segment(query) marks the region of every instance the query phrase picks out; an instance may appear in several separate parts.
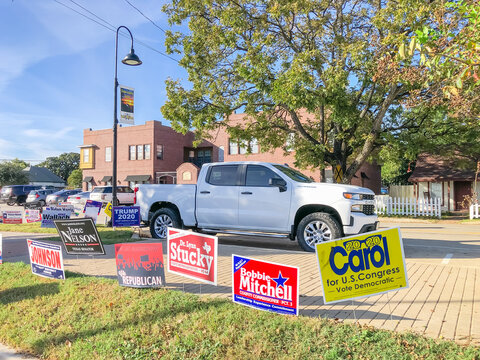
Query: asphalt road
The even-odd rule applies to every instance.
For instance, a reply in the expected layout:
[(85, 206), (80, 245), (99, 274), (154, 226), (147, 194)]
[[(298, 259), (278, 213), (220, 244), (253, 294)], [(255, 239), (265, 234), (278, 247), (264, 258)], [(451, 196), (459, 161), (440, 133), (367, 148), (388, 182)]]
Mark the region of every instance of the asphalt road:
[[(381, 221), (379, 228), (383, 229), (393, 227), (400, 227), (404, 245), (405, 257), (416, 262), (435, 264), (439, 263), (475, 267), (480, 268), (480, 223), (464, 223), (447, 221), (429, 222), (417, 222), (399, 219), (392, 221)], [(220, 244), (229, 245), (248, 246), (248, 247), (286, 250), (303, 252), (297, 242), (284, 238), (271, 238), (218, 234)], [(3, 232), (3, 241), (4, 259), (21, 257), (28, 254), (24, 234)], [(18, 210), (22, 207), (1, 205), (0, 210)], [(149, 233), (147, 227), (141, 232), (146, 235)], [(53, 235), (39, 235), (34, 238), (40, 238)]]

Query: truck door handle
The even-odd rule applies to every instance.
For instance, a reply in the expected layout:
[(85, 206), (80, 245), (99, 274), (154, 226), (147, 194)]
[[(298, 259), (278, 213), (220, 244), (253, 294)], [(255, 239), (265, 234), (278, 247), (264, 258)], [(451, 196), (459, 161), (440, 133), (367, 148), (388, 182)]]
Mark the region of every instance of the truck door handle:
[(204, 194), (210, 194), (210, 191), (202, 191), (199, 193)]
[(252, 192), (241, 192), (241, 194), (250, 195), (252, 195)]

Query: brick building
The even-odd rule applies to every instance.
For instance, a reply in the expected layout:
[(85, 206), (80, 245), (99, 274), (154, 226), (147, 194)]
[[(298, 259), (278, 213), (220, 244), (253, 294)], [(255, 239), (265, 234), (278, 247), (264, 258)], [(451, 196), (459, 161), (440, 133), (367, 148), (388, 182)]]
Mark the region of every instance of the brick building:
[[(148, 121), (143, 125), (130, 126), (118, 128), (117, 139), (117, 173), (118, 185), (132, 185), (140, 183), (196, 183), (199, 170), (203, 163), (222, 161), (261, 161), (285, 164), (294, 167), (294, 152), (284, 154), (283, 149), (277, 149), (273, 152), (262, 152), (256, 140), (244, 145), (230, 138), (225, 129), (219, 129), (212, 134), (210, 141), (203, 141), (197, 148), (193, 147), (194, 134), (190, 133), (183, 135), (157, 121)], [(84, 189), (90, 189), (95, 186), (111, 184), (112, 172), (112, 153), (113, 135), (111, 129), (97, 130), (85, 129), (83, 143), (80, 147), (81, 153), (80, 167), (83, 171)], [(380, 174), (380, 167), (375, 164), (365, 164), (352, 180), (352, 184), (368, 187), (378, 194), (380, 190), (381, 181)], [(320, 182), (320, 170), (301, 169), (302, 172), (316, 180)], [(244, 114), (233, 114), (233, 121), (243, 121)], [(327, 181), (332, 181), (331, 170), (327, 175)], [(247, 146), (251, 152), (247, 155)]]
[[(177, 169), (183, 162), (190, 162), (200, 166), (205, 162), (212, 162), (212, 145), (206, 142), (195, 149), (192, 145), (194, 138), (192, 132), (185, 135), (176, 132), (169, 127), (163, 125), (158, 121), (148, 121), (143, 125), (123, 127), (118, 126), (117, 139), (117, 173), (118, 185), (131, 185), (142, 183), (177, 183)], [(110, 185), (112, 180), (113, 164), (113, 136), (112, 129), (97, 130), (85, 129), (83, 133), (83, 143), (80, 147), (80, 167), (83, 171), (83, 189), (90, 189), (99, 185)]]

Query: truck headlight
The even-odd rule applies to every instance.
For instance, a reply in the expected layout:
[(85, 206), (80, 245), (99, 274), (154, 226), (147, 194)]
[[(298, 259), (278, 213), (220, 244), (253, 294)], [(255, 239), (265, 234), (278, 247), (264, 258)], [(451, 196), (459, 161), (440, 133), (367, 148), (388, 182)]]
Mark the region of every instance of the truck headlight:
[(362, 194), (357, 193), (353, 193), (345, 192), (343, 194), (344, 198), (352, 200), (362, 200), (363, 198)]
[(351, 206), (351, 211), (354, 212), (362, 212), (363, 210), (363, 205), (361, 204), (356, 204)]

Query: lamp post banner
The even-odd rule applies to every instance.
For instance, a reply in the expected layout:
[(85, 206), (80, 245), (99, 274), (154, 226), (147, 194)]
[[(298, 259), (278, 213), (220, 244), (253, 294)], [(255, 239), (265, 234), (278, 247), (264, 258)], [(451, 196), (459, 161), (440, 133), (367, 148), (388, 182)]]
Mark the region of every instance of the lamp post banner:
[(43, 277), (57, 279), (65, 279), (65, 276), (61, 246), (59, 245), (35, 241), (27, 239), (31, 268), (33, 274)]
[(117, 272), (117, 277), (119, 285), (128, 287), (145, 288), (156, 288), (165, 286), (165, 278), (162, 243), (138, 244), (121, 243), (123, 244), (115, 244), (115, 253)]
[(385, 230), (366, 233), (321, 243), (315, 246), (325, 304), (365, 297), (403, 288), (409, 288), (402, 240), (399, 228), (391, 228)]
[(217, 286), (218, 258), (217, 254), (218, 246), (218, 238), (214, 236), (206, 235), (178, 229), (168, 228), (168, 271), (182, 276)]
[(120, 89), (121, 101), (121, 105), (120, 109), (121, 111), (119, 123), (134, 125), (134, 89), (132, 88), (126, 87), (122, 85), (119, 85)]
[(233, 267), (232, 276), (232, 297), (234, 302), (261, 310), (290, 315), (298, 315), (299, 299), (299, 268), (245, 257), (232, 254), (232, 263)]

